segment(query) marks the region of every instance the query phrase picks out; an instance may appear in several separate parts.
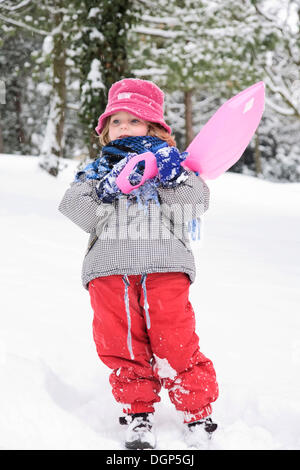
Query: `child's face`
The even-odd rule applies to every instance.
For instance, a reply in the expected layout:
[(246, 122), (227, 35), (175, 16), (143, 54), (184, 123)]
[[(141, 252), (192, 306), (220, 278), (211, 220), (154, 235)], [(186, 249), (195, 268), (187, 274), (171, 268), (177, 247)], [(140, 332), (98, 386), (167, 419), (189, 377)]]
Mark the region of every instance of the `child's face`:
[(121, 111), (112, 115), (110, 119), (109, 128), (109, 136), (110, 140), (113, 140), (130, 136), (143, 136), (147, 135), (148, 131), (148, 126), (147, 122), (125, 111)]

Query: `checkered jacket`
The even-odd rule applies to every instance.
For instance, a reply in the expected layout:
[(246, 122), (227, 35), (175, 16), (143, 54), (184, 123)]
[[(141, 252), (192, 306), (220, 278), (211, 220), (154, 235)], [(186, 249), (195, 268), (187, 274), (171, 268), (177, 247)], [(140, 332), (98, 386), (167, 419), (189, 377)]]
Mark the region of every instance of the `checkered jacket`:
[(192, 171), (188, 170), (188, 178), (173, 188), (158, 187), (160, 206), (150, 199), (147, 211), (139, 207), (137, 203), (133, 203), (127, 208), (127, 196), (117, 199), (112, 203), (103, 203), (98, 197), (95, 190), (98, 180), (87, 180), (83, 182), (72, 182), (65, 194), (59, 206), (59, 211), (80, 227), (90, 235), (87, 248), (82, 267), (82, 284), (88, 290), (88, 284), (93, 278), (117, 274), (139, 274), (157, 272), (184, 272), (188, 274), (192, 283), (195, 279), (196, 271), (194, 257), (190, 247), (188, 231), (188, 222), (195, 217), (199, 217), (208, 209), (209, 199), (209, 189), (203, 180)]

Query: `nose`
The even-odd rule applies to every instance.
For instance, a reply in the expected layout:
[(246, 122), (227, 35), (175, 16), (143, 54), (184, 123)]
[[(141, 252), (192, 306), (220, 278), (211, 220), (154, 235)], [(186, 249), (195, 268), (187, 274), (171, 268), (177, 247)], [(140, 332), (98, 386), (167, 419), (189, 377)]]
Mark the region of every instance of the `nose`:
[(121, 123), (121, 129), (125, 129), (123, 128), (127, 129), (128, 128), (128, 124), (126, 122), (122, 122), (124, 123)]

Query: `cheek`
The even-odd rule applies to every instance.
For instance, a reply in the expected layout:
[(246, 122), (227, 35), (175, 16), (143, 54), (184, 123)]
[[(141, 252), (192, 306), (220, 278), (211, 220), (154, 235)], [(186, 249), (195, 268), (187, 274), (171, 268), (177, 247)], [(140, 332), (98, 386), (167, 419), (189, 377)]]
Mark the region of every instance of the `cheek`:
[(110, 128), (109, 128), (108, 132), (110, 140), (113, 140), (113, 138), (116, 134), (116, 130), (112, 127)]
[(142, 127), (141, 125), (137, 131), (137, 134), (136, 135), (142, 136), (147, 135), (148, 131), (148, 125), (143, 125)]

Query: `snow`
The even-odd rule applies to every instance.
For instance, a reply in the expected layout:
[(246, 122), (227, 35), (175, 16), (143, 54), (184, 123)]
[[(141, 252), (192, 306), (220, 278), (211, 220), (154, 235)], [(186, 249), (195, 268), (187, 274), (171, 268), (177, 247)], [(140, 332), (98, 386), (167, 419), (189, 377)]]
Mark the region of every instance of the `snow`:
[(5, 82), (2, 80), (0, 80), (0, 104), (5, 104), (6, 102), (6, 89)]
[[(100, 41), (104, 41), (105, 39), (102, 33), (94, 27), (90, 30), (89, 37), (90, 41), (98, 40)], [(97, 59), (92, 59), (95, 60)]]
[(165, 378), (169, 378), (173, 380), (176, 378), (177, 374), (176, 370), (173, 369), (166, 358), (161, 358), (156, 355), (156, 354), (152, 354), (155, 360), (155, 365), (154, 367), (157, 374), (161, 379)]
[(42, 49), (44, 54), (47, 55), (52, 53), (54, 46), (53, 36), (52, 36), (49, 35), (44, 38)]
[[(56, 179), (40, 169), (37, 157), (0, 155), (0, 205), (1, 229), (0, 364), (0, 448), (5, 449), (123, 449), (124, 426), (118, 424), (121, 408), (113, 399), (108, 379), (110, 371), (98, 360), (92, 336), (92, 313), (88, 292), (81, 286), (80, 273), (88, 235), (59, 213), (57, 207), (75, 173), (78, 162), (65, 160), (68, 165)], [(191, 287), (190, 298), (195, 311), (201, 351), (214, 362), (220, 389), (220, 397), (213, 405), (213, 419), (220, 425), (207, 449), (285, 449), (300, 449), (300, 318), (299, 314), (300, 294), (299, 288), (300, 268), (300, 220), (299, 215), (300, 183), (271, 183), (248, 176), (228, 173), (210, 182), (211, 205), (202, 222), (202, 241), (193, 243), (197, 269), (196, 281)], [(182, 438), (184, 427), (164, 389), (161, 393), (162, 401), (156, 405), (155, 427), (157, 432), (157, 449), (169, 450), (188, 449)]]
[(91, 8), (88, 15), (88, 18), (92, 18), (97, 16), (101, 14), (101, 12), (100, 8), (96, 7), (92, 8)]
[(101, 65), (99, 60), (97, 59), (93, 59), (91, 65), (90, 70), (87, 77), (87, 80), (82, 87), (82, 95), (88, 94), (88, 93), (91, 88), (94, 89), (99, 89), (104, 88), (101, 72)]

